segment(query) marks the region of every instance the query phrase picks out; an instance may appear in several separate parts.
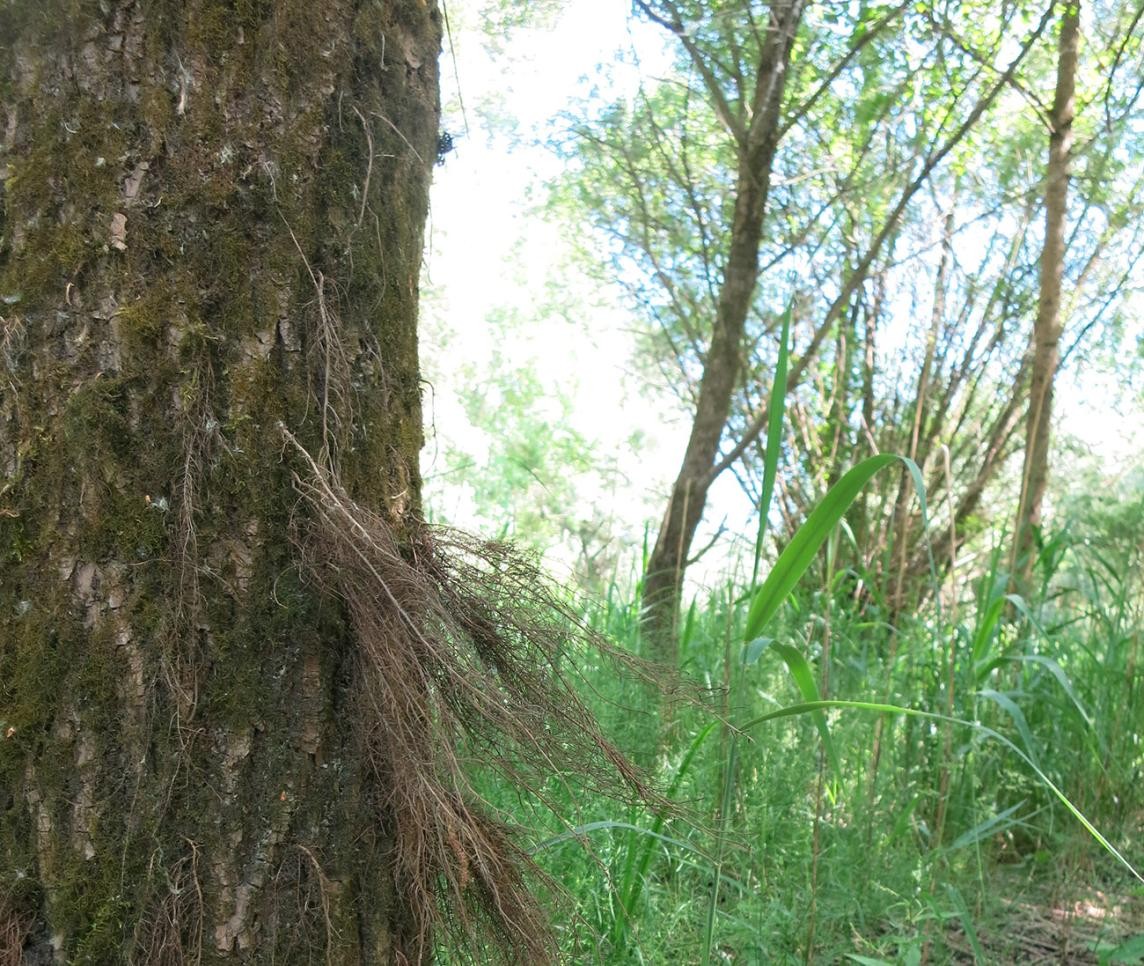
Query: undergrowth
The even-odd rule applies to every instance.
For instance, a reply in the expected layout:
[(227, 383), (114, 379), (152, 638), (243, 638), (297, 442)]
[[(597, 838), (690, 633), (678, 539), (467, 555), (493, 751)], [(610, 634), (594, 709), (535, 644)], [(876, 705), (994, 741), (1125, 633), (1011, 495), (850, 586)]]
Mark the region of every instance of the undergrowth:
[[(849, 593), (860, 580), (805, 581), (768, 626), (768, 637), (745, 647), (748, 594), (733, 581), (698, 598), (681, 620), (682, 670), (714, 695), (679, 710), (678, 739), (658, 760), (660, 777), (680, 811), (667, 820), (553, 781), (540, 802), (503, 794), (492, 780), (481, 787), (496, 807), (535, 832), (530, 851), (550, 879), (574, 898), (578, 915), (556, 925), (565, 961), (607, 963), (1018, 962), (1031, 956), (1018, 924), (1045, 923), (1044, 948), (1073, 962), (1142, 962), (1134, 937), (1144, 933), (1144, 892), (1139, 881), (1086, 831), (1050, 783), (1138, 870), (1144, 863), (1144, 708), (1138, 671), (1144, 604), (1138, 573), (1139, 544), (1121, 540), (1118, 548), (1061, 535), (1041, 546), (1039, 597), (1031, 602), (1008, 596), (1001, 544), (973, 578), (942, 589), (944, 604), (888, 624), (879, 602)], [(646, 749), (656, 716), (647, 693), (602, 664), (583, 668), (582, 697), (622, 748)], [(613, 589), (588, 611), (588, 620), (621, 646), (639, 653), (639, 602)], [(770, 720), (740, 732), (734, 728), (809, 699), (808, 686), (842, 702), (875, 702), (934, 713), (928, 719), (843, 708)]]

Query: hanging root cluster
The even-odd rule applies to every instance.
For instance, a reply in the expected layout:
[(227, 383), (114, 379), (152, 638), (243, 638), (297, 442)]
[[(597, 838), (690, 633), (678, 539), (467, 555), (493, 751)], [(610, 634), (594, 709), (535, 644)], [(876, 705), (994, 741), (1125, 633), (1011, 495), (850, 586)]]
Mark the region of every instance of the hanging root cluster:
[[(190, 840), (186, 838), (187, 853), (162, 871), (167, 888), (152, 914), (141, 918), (135, 929), (133, 964), (147, 964), (151, 966), (191, 966), (202, 963), (204, 942), (204, 902), (201, 878), (199, 848)], [(161, 855), (157, 853), (152, 856), (148, 871), (149, 882)]]
[(406, 907), (409, 934), (402, 943), (411, 962), (428, 961), (437, 935), (484, 958), (516, 963), (549, 963), (557, 958), (550, 923), (527, 884), (538, 870), (473, 790), (467, 776), (472, 761), (495, 767), (519, 787), (538, 790), (554, 776), (570, 776), (621, 798), (655, 799), (637, 771), (605, 738), (571, 687), (568, 649), (587, 635), (549, 591), (535, 568), (505, 547), (422, 525), (400, 535), (391, 521), (351, 500), (332, 472), (313, 459), (284, 428), (304, 467), (294, 481), (308, 508), (306, 525), (296, 535), (309, 573), (345, 603), (356, 639), (358, 663), (355, 721), (381, 822), (393, 831), (397, 893)]
[(23, 951), (26, 938), (31, 932), (34, 926), (34, 917), (23, 910), (6, 895), (0, 893), (0, 966), (20, 966), (24, 962)]

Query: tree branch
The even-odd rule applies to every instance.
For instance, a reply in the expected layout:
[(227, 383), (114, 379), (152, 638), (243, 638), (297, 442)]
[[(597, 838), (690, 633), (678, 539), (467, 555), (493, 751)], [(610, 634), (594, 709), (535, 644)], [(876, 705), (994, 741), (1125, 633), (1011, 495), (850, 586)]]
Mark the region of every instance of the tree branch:
[[(1035, 29), (1023, 44), (1021, 49), (995, 83), (977, 103), (963, 122), (941, 147), (928, 157), (921, 170), (906, 189), (880, 231), (830, 307), (807, 348), (788, 376), (788, 390), (799, 384), (803, 374), (816, 354), (830, 327), (838, 318), (856, 289), (865, 281), (870, 268), (910, 202), (942, 160), (961, 142), (1004, 87), (1008, 86), (1016, 71), (1050, 22), (1054, 7), (1050, 5)], [(756, 415), (744, 434), (723, 459), (713, 467), (704, 480), (708, 486), (743, 454), (767, 424), (768, 412), (765, 406)]]
[(670, 19), (655, 12), (645, 0), (635, 0), (635, 5), (648, 19), (673, 33), (680, 41), (703, 81), (712, 100), (715, 111), (720, 120), (727, 128), (742, 149), (747, 143), (747, 129), (742, 117), (733, 112), (718, 81), (705, 59), (702, 52), (694, 42), (679, 18), (677, 9), (669, 2)]

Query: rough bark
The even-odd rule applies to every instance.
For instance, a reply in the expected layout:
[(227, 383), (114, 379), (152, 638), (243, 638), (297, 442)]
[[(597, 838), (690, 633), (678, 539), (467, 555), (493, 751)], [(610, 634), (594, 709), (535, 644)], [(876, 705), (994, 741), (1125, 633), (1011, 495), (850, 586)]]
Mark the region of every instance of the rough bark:
[(1064, 7), (1059, 38), (1057, 82), (1050, 118), (1051, 127), (1045, 189), (1045, 236), (1040, 267), (1040, 291), (1029, 353), (1032, 360), (1021, 493), (1015, 530), (1012, 567), (1017, 591), (1028, 594), (1036, 558), (1035, 535), (1040, 526), (1048, 477), (1054, 377), (1060, 360), (1059, 344), (1062, 328), (1060, 306), (1066, 244), (1065, 227), (1074, 113), (1075, 79), (1079, 45), (1079, 0), (1070, 0)]
[(280, 424), (337, 471), (349, 494), (379, 508), (400, 538), (418, 505), (421, 416), (415, 321), (422, 239), (437, 132), (438, 12), (429, 2), (141, 0), (21, 0), (0, 6), (0, 725), (0, 918), (0, 960), (17, 963), (394, 962), (421, 956), (394, 874), (387, 807), (365, 775), (354, 720), (355, 649), (342, 604), (307, 579), (290, 545), (303, 517)]
[(760, 59), (749, 125), (739, 125), (735, 204), (728, 256), (697, 396), (696, 411), (689, 440), (654, 547), (646, 565), (643, 592), (645, 638), (650, 658), (673, 668), (677, 665), (676, 621), (679, 610), (683, 576), (695, 532), (703, 512), (710, 479), (741, 368), (745, 322), (754, 296), (759, 270), (758, 259), (773, 163), (780, 136), (782, 107), (792, 46), (804, 8), (803, 0), (788, 0), (772, 5), (767, 34)]

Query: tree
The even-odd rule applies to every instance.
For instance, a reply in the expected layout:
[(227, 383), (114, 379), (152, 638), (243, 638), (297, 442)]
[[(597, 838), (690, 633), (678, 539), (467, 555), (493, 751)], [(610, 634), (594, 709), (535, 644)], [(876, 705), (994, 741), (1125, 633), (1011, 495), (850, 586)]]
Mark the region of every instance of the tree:
[(499, 547), (427, 528), (420, 518), (418, 452), (423, 438), (415, 319), (428, 187), (438, 141), (439, 10), (422, 0), (137, 3), (132, 0), (29, 0), (1, 5), (0, 299), (0, 960), (7, 962), (427, 962), (442, 932), (481, 955), (528, 963), (552, 958), (552, 935), (527, 886), (526, 857), (471, 790), (466, 759), (480, 757), (521, 781), (546, 769), (583, 765), (639, 783), (562, 682), (568, 631), (530, 572)]
[(752, 83), (740, 74), (735, 79), (736, 98), (728, 100), (724, 94), (724, 80), (716, 75), (711, 57), (693, 37), (674, 4), (666, 3), (666, 15), (641, 0), (638, 6), (646, 14), (672, 31), (679, 39), (700, 76), (716, 114), (734, 142), (734, 202), (727, 252), (696, 398), (692, 430), (654, 547), (645, 566), (644, 591), (646, 622), (653, 655), (671, 666), (675, 664), (675, 623), (679, 608), (683, 573), (706, 500), (708, 475), (715, 462), (741, 368), (741, 344), (759, 273), (759, 249), (770, 188), (771, 174), (779, 141), (790, 56), (805, 5), (803, 0), (787, 0), (772, 5), (767, 24), (761, 30), (752, 23), (753, 45), (757, 47)]
[(1035, 563), (1034, 534), (1040, 523), (1048, 476), (1053, 392), (1053, 385), (1060, 358), (1061, 317), (1061, 291), (1066, 255), (1066, 217), (1071, 153), (1073, 142), (1074, 103), (1080, 29), (1079, 0), (1068, 0), (1061, 19), (1056, 89), (1050, 116), (1049, 152), (1044, 189), (1045, 205), (1045, 235), (1040, 267), (1040, 288), (1029, 353), (1032, 360), (1022, 484), (1016, 522), (1013, 553), (1015, 586), (1026, 593)]
[[(847, 387), (855, 361), (852, 327), (866, 315), (865, 361), (872, 378), (878, 312), (870, 313), (872, 279), (918, 254), (896, 247), (901, 236), (915, 232), (924, 194), (965, 152), (982, 119), (1014, 85), (1051, 18), (1012, 7), (967, 47), (944, 11), (940, 19), (929, 8), (870, 4), (845, 12), (774, 3), (767, 24), (757, 22), (751, 4), (721, 6), (699, 3), (639, 4), (644, 15), (668, 28), (680, 42), (680, 74), (582, 127), (573, 199), (602, 221), (615, 253), (615, 270), (663, 332), (664, 355), (678, 363), (678, 391), (695, 410), (692, 433), (645, 572), (646, 626), (651, 654), (669, 665), (676, 663), (675, 624), (691, 549), (710, 487), (719, 476), (738, 467), (756, 452), (767, 419), (766, 388), (771, 385), (787, 267), (795, 274), (793, 355), (786, 388), (793, 405), (823, 385), (824, 349), (835, 345)], [(851, 397), (844, 391), (814, 416), (834, 423), (840, 444)], [(868, 418), (861, 447), (893, 412), (874, 412), (873, 378), (866, 380), (863, 402)], [(827, 479), (840, 467), (845, 448), (831, 444)], [(999, 463), (996, 446), (982, 462), (985, 480)], [(998, 435), (1008, 438), (1009, 422), (996, 421)], [(760, 90), (775, 101), (756, 103)]]

